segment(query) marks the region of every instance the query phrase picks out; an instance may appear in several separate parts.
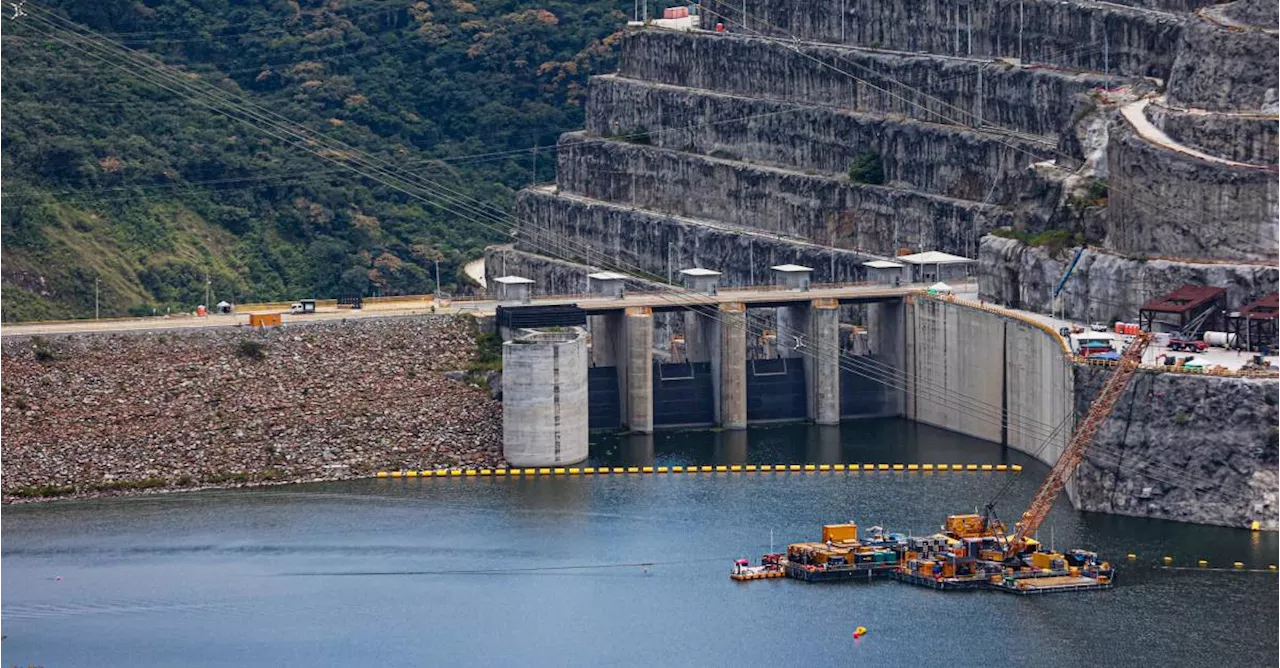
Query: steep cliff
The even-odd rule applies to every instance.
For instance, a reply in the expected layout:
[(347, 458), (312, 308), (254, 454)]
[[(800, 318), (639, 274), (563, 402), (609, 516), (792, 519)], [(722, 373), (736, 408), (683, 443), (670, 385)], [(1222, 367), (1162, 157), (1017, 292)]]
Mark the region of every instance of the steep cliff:
[(789, 104), (609, 76), (593, 77), (586, 127), (589, 133), (605, 136), (641, 132), (648, 127), (657, 130), (644, 136), (657, 147), (843, 176), (854, 160), (870, 151), (881, 158), (886, 183), (954, 198), (1002, 203), (1039, 195), (1044, 182), (1034, 177), (1028, 165), (1051, 158), (1054, 146), (1015, 136), (981, 132), (957, 127), (829, 108)]
[[(1079, 69), (1164, 78), (1171, 67), (1183, 19), (1178, 15), (1100, 2), (1041, 0), (934, 0), (925, 4), (908, 0), (846, 0), (842, 2), (803, 2), (799, 0), (746, 0), (743, 30), (834, 43), (948, 55), (1011, 57), (1027, 62), (1051, 63)], [(734, 0), (713, 0), (710, 9), (731, 19), (741, 19), (742, 11)]]
[(1168, 80), (1169, 99), (1176, 105), (1222, 111), (1243, 110), (1276, 112), (1280, 73), (1277, 66), (1277, 53), (1280, 47), (1273, 23), (1268, 30), (1248, 28), (1214, 22), (1214, 13), (1207, 11), (1188, 23), (1182, 34), (1178, 54)]
[(1277, 256), (1277, 179), (1274, 170), (1214, 162), (1158, 146), (1140, 137), (1125, 120), (1116, 120), (1110, 128), (1107, 156), (1110, 188), (1108, 210), (1107, 246), (1123, 254), (1201, 259), (1274, 261)]
[(1071, 123), (1073, 110), (1067, 101), (1096, 87), (1142, 83), (1102, 74), (1033, 66), (1019, 66), (1011, 62), (858, 49), (817, 43), (783, 43), (741, 35), (714, 35), (649, 30), (629, 32), (621, 47), (619, 73), (621, 77), (747, 96), (884, 114), (898, 114), (929, 122), (986, 125), (1053, 137)]
[[(1220, 378), (1179, 374), (1141, 372), (1135, 376), (1110, 419), (1103, 425), (1085, 462), (1078, 468), (1072, 490), (1073, 501), (1082, 510), (1242, 527), (1256, 520), (1272, 531), (1277, 528), (1278, 451), (1277, 400), (1280, 384), (1273, 380)], [(1082, 415), (1105, 380), (1106, 368), (1079, 366), (1075, 368), (1076, 412)]]
[[(1280, 285), (1280, 269), (1273, 266), (1174, 262), (1165, 260), (1134, 260), (1090, 248), (1082, 256), (1061, 294), (1061, 308), (1066, 317), (1088, 322), (1133, 319), (1142, 304), (1186, 284), (1226, 287), (1228, 304), (1242, 304), (1277, 290)], [(1071, 248), (1054, 258), (1044, 247), (1029, 247), (1017, 240), (988, 236), (982, 239), (977, 270), (981, 297), (985, 300), (1018, 308), (1044, 312), (1053, 311), (1052, 294), (1075, 251)]]
[(562, 136), (558, 153), (558, 182), (562, 190), (590, 198), (670, 214), (765, 230), (824, 244), (856, 248), (883, 255), (893, 255), (898, 247), (913, 246), (973, 256), (981, 234), (1008, 222), (1009, 214), (994, 206), (883, 186), (852, 183), (845, 177), (824, 176), (617, 141), (600, 141), (573, 132)]
[(1231, 160), (1261, 166), (1274, 166), (1280, 158), (1278, 143), (1280, 139), (1280, 124), (1275, 115), (1251, 114), (1211, 114), (1173, 109), (1163, 105), (1153, 104), (1147, 107), (1147, 114), (1151, 122), (1176, 141), (1206, 153)]
[[(721, 285), (729, 286), (771, 283), (773, 265), (792, 263), (813, 267), (815, 282), (847, 282), (865, 279), (864, 262), (874, 257), (854, 251), (826, 247), (793, 238), (789, 239), (732, 226), (640, 210), (563, 193), (556, 194), (544, 189), (529, 189), (521, 193), (518, 203), (520, 224), (518, 250), (547, 253), (539, 240), (546, 237), (575, 239), (574, 248), (563, 251), (584, 253), (573, 259), (626, 272), (643, 271), (679, 283), (679, 270), (697, 266), (712, 268), (722, 272)], [(558, 281), (552, 273), (548, 278), (550, 285)]]

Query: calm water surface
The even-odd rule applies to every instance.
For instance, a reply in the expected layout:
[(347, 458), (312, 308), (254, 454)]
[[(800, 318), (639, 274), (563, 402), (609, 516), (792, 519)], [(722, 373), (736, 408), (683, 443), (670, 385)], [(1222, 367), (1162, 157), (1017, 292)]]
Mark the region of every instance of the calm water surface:
[[(1186, 564), (1203, 557), (1220, 566), (1238, 560), (1259, 568), (1276, 562), (1277, 535), (1074, 512), (1061, 501), (1050, 518), (1058, 546), (1086, 546), (1120, 562), (1131, 551), (1141, 558), (1123, 566), (1112, 591), (1025, 598), (993, 592), (941, 593), (893, 582), (809, 584), (787, 580), (735, 583), (727, 578), (730, 559), (768, 551), (771, 528), (777, 544), (818, 538), (821, 524), (849, 520), (913, 532), (933, 531), (945, 515), (981, 506), (1008, 473), (875, 473), (619, 476), (548, 479), (375, 480), (9, 507), (3, 511), (3, 665), (85, 666), (560, 665), (781, 666), (873, 665), (884, 666), (1276, 666), (1278, 579), (1266, 574), (1158, 570), (1152, 566), (1165, 553)], [(917, 462), (1007, 462), (1027, 465), (1001, 504), (1006, 518), (1021, 512), (1047, 469), (1014, 452), (948, 432), (887, 420), (849, 423), (838, 429), (796, 426), (754, 429), (744, 433), (684, 432), (632, 439), (600, 438), (593, 445), (594, 464)], [(850, 633), (861, 624), (871, 632), (855, 644)]]

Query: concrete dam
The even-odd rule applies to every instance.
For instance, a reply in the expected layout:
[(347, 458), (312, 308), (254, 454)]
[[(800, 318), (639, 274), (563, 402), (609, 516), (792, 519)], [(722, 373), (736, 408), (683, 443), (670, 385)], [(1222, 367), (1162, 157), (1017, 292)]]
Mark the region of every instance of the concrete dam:
[[(826, 302), (815, 292), (792, 292), (787, 304), (735, 300), (730, 293), (767, 284), (775, 266), (811, 267), (813, 285), (875, 282), (875, 263), (933, 251), (975, 259), (976, 293), (986, 302), (1089, 322), (1134, 321), (1143, 305), (1186, 284), (1222, 288), (1231, 306), (1259, 301), (1277, 290), (1276, 39), (1274, 2), (1187, 0), (1042, 0), (912, 3), (901, 0), (746, 1), (700, 4), (701, 25), (633, 24), (623, 35), (617, 73), (591, 77), (584, 130), (560, 137), (555, 183), (529, 187), (518, 195), (514, 243), (486, 250), (486, 276), (525, 276), (547, 294), (590, 294), (592, 273), (623, 272), (628, 293), (609, 313), (591, 311), (551, 326), (580, 328), (584, 336), (588, 427), (642, 432), (679, 426), (733, 428), (779, 420), (835, 421), (866, 416), (900, 416), (1000, 443), (1053, 463), (1106, 371), (1078, 363), (1054, 330), (1010, 312), (906, 293), (864, 303)], [(1252, 518), (1276, 526), (1277, 382), (1273, 379), (1184, 375), (1143, 368), (1067, 491), (1078, 508), (1240, 527)], [(629, 303), (640, 291), (671, 290), (687, 267), (718, 270), (719, 296), (692, 309)]]

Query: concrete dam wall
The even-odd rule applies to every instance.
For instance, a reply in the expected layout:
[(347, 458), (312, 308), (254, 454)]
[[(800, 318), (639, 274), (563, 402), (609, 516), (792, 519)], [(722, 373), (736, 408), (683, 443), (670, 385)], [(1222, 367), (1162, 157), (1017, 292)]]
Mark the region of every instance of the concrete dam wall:
[(1074, 426), (1073, 409), (1074, 382), (1069, 361), (1056, 337), (1023, 321), (1004, 317), (989, 311), (920, 296), (907, 305), (905, 355), (908, 382), (905, 401), (907, 418), (999, 443), (1005, 443), (1052, 466), (1066, 444)]

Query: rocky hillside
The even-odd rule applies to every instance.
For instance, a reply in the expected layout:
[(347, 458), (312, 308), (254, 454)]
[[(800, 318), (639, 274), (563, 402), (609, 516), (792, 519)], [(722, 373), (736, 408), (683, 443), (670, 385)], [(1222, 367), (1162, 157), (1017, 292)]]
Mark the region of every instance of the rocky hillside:
[(427, 316), (409, 319), (368, 320), (291, 326), (265, 331), (225, 330), (173, 334), (85, 335), (3, 341), (3, 495), (7, 499), (357, 476), (384, 469), (501, 464), (501, 407), (484, 389), (446, 378), (444, 372), (469, 367), (476, 349), (474, 324), (467, 318)]

